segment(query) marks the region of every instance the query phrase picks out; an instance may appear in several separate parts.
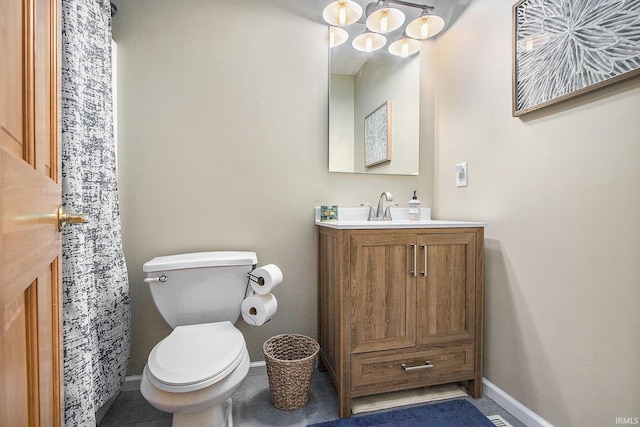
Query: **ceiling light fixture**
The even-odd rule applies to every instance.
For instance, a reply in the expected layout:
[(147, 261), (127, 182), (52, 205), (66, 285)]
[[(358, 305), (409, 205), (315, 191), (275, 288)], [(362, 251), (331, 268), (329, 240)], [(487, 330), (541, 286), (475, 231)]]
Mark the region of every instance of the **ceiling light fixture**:
[(333, 47), (338, 46), (344, 43), (348, 38), (348, 32), (342, 28), (334, 26), (330, 26), (330, 46)]
[(372, 52), (384, 47), (387, 41), (386, 37), (382, 34), (376, 33), (370, 31), (366, 31), (366, 32), (358, 36), (353, 40), (352, 45), (357, 50), (365, 52)]
[[(421, 9), (421, 14), (407, 25), (401, 37), (390, 45), (388, 49), (390, 53), (400, 56), (408, 56), (420, 51), (419, 40), (424, 40), (434, 36), (441, 32), (445, 25), (444, 19), (437, 15), (433, 14), (435, 7), (399, 0), (376, 0), (366, 5), (366, 31), (353, 39), (352, 46), (357, 49), (366, 52), (372, 52), (386, 45), (387, 39), (383, 34), (388, 34), (402, 27), (406, 20), (405, 12), (390, 5), (394, 4), (410, 8)], [(331, 25), (330, 34), (330, 42), (332, 47), (342, 44), (343, 33), (338, 34), (339, 27), (344, 27), (359, 21), (364, 9), (361, 5), (352, 0), (337, 0), (326, 6), (323, 12), (323, 19)], [(408, 12), (408, 16), (416, 16)], [(394, 35), (392, 39), (398, 36)]]
[(346, 26), (358, 21), (362, 15), (363, 11), (360, 5), (354, 1), (350, 0), (337, 0), (326, 6), (323, 11), (323, 17), (326, 22), (334, 26)]
[(368, 29), (374, 32), (385, 34), (395, 30), (401, 27), (405, 20), (405, 15), (400, 9), (389, 7), (390, 0), (381, 0), (376, 3), (372, 3), (367, 6), (367, 14), (366, 25)]
[(420, 16), (408, 24), (405, 31), (408, 36), (415, 39), (423, 40), (431, 37), (441, 32), (445, 25), (444, 19), (439, 16), (431, 14), (434, 8), (432, 7), (425, 7)]
[(420, 41), (409, 37), (404, 33), (401, 39), (394, 42), (389, 46), (388, 51), (392, 54), (397, 56), (406, 57), (418, 52), (420, 48)]

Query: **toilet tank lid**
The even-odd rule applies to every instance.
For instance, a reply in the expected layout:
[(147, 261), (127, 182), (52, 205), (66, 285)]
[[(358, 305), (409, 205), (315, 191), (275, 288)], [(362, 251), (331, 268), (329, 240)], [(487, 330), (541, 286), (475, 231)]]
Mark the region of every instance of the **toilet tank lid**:
[(162, 271), (193, 268), (231, 266), (249, 265), (254, 265), (258, 262), (255, 252), (230, 251), (216, 251), (214, 252), (205, 252), (181, 254), (157, 257), (147, 262), (143, 266), (143, 272), (149, 272)]

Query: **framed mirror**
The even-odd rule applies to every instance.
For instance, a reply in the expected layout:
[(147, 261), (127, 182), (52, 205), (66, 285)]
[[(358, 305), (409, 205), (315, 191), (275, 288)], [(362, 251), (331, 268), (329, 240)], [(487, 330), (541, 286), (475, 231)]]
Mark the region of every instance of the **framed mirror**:
[[(419, 175), (420, 71), (420, 52), (404, 58), (390, 54), (387, 47), (402, 36), (402, 29), (387, 35), (387, 45), (376, 51), (368, 53), (355, 50), (351, 43), (355, 37), (365, 32), (364, 17), (360, 21), (345, 28), (349, 34), (348, 40), (341, 45), (329, 49), (330, 60), (329, 65), (329, 172), (336, 172), (409, 175)], [(404, 8), (408, 20), (421, 12), (413, 8)], [(380, 120), (379, 108), (386, 105), (384, 120)], [(383, 153), (371, 153), (371, 147), (387, 151)], [(388, 132), (388, 142), (381, 139), (384, 132)], [(372, 161), (368, 158), (373, 156), (381, 161)], [(374, 128), (372, 122), (379, 126)]]

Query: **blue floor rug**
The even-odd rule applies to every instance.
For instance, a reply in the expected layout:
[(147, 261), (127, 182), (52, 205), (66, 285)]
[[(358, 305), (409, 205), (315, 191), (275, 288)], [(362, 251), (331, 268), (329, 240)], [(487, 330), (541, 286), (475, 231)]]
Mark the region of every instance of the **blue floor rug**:
[(370, 427), (417, 427), (421, 426), (430, 427), (495, 427), (493, 423), (470, 402), (460, 399), (396, 410), (365, 415), (313, 424), (307, 427), (343, 427), (347, 426)]

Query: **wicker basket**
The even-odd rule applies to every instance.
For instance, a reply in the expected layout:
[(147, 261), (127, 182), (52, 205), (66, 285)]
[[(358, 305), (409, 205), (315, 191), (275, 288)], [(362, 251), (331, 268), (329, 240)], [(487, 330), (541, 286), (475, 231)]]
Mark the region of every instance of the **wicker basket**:
[(263, 346), (270, 389), (270, 396), (272, 404), (279, 409), (290, 411), (298, 409), (304, 406), (308, 400), (314, 366), (320, 347), (316, 341), (303, 335), (285, 334), (275, 336), (267, 340)]

